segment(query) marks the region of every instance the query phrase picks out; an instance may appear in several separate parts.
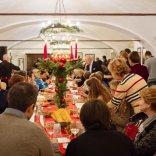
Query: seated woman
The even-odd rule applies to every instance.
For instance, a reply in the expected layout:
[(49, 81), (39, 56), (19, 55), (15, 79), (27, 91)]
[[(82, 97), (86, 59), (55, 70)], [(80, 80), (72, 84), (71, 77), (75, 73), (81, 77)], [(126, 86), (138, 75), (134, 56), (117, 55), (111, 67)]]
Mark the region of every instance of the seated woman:
[(139, 109), (140, 107), (141, 112), (145, 113), (147, 116), (147, 117), (144, 121), (140, 126), (134, 142), (138, 155), (139, 156), (154, 156), (154, 155), (156, 152), (156, 86), (151, 86), (151, 87), (143, 89), (140, 94), (141, 96), (141, 100), (139, 104)]
[(108, 102), (111, 100), (111, 95), (107, 88), (99, 81), (101, 80), (96, 79), (98, 78), (93, 77), (91, 78), (87, 80), (86, 80), (85, 84), (88, 91), (88, 99), (96, 98), (101, 100), (107, 103)]
[(49, 74), (47, 71), (41, 71), (40, 75), (40, 79), (41, 78), (43, 82), (47, 82), (48, 84)]
[(136, 153), (133, 144), (129, 139), (128, 137), (121, 133), (116, 131), (112, 131), (109, 129), (110, 123), (110, 116), (109, 111), (106, 105), (106, 103), (96, 99), (94, 99), (87, 101), (82, 107), (80, 113), (80, 119), (86, 131), (86, 132), (82, 134), (76, 138), (71, 141), (68, 146), (66, 152), (65, 156), (136, 156)]
[(10, 89), (14, 84), (15, 84), (19, 82), (25, 82), (25, 77), (17, 74), (16, 74), (12, 76), (8, 82), (8, 85)]
[(24, 82), (25, 81), (25, 77), (17, 74), (14, 75), (9, 79), (8, 84), (8, 88), (5, 83), (0, 81), (0, 113), (1, 113), (8, 107), (7, 98), (7, 94), (9, 89), (15, 84), (19, 82)]
[(139, 113), (138, 102), (140, 99), (140, 94), (139, 94), (141, 90), (147, 87), (147, 84), (145, 80), (140, 76), (136, 74), (133, 74), (129, 73), (130, 69), (124, 60), (118, 58), (113, 60), (109, 63), (108, 68), (111, 73), (113, 78), (121, 81), (119, 85), (117, 87), (116, 91), (115, 91), (113, 99), (108, 103), (108, 106), (111, 108), (116, 106), (114, 105), (118, 105), (121, 104), (122, 100), (125, 99), (127, 103), (131, 104), (135, 113)]
[(33, 85), (36, 85), (35, 78), (32, 72), (33, 71), (28, 71), (27, 73), (27, 77), (26, 82), (27, 82)]
[(27, 79), (27, 75), (26, 71), (22, 70), (18, 70), (20, 71), (14, 71), (14, 75), (17, 75), (15, 74), (23, 76), (25, 79), (26, 81)]
[(34, 74), (36, 84), (39, 86), (39, 90), (44, 89), (42, 88), (47, 88), (48, 86), (48, 85), (45, 81), (44, 83), (40, 76), (40, 71), (37, 69), (33, 69), (33, 76)]
[(103, 73), (101, 71), (97, 71), (97, 72), (91, 74), (90, 77), (91, 79), (91, 77), (95, 77), (100, 80), (103, 85), (108, 88), (108, 86), (103, 80)]
[(91, 72), (89, 71), (84, 71), (83, 78), (84, 76), (85, 80), (89, 79), (89, 78), (91, 74)]
[(84, 75), (84, 71), (81, 69), (75, 69), (74, 72), (74, 80), (78, 86), (79, 87), (83, 85), (85, 80), (85, 79), (83, 75)]

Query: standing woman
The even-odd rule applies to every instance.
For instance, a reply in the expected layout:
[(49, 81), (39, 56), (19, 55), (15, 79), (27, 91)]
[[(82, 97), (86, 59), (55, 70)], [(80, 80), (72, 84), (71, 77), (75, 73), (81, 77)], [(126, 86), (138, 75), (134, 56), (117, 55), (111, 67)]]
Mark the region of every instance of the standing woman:
[(108, 104), (108, 107), (112, 108), (116, 106), (121, 104), (122, 100), (125, 99), (126, 101), (127, 102), (132, 105), (132, 107), (135, 113), (137, 113), (140, 111), (138, 107), (138, 102), (140, 99), (140, 94), (139, 94), (142, 89), (147, 87), (147, 84), (145, 80), (140, 76), (136, 74), (132, 74), (128, 72), (130, 72), (130, 69), (124, 60), (118, 58), (113, 60), (109, 63), (108, 68), (111, 73), (113, 78), (121, 81), (119, 85), (118, 85), (116, 90), (115, 91), (114, 95), (112, 99)]
[(146, 114), (148, 117), (140, 126), (134, 142), (138, 155), (139, 156), (154, 156), (154, 155), (156, 152), (156, 86), (154, 85), (141, 91), (140, 96), (141, 94), (141, 100), (139, 104), (140, 111)]

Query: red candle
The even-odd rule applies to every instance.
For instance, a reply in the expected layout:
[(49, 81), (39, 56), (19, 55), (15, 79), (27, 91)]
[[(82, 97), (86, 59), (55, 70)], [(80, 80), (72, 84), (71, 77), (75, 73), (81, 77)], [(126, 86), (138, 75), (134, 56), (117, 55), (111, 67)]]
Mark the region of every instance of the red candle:
[(77, 41), (76, 39), (75, 46), (75, 59), (77, 59)]
[(48, 58), (47, 49), (47, 43), (45, 43), (44, 48), (44, 59), (47, 59)]
[(70, 59), (73, 59), (73, 53), (72, 46), (72, 42), (70, 45)]

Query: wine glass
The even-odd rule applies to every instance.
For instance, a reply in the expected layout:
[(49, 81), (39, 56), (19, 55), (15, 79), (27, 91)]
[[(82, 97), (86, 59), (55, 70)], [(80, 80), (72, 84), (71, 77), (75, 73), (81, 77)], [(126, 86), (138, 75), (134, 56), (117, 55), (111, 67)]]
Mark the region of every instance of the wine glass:
[(73, 103), (74, 105), (77, 101), (78, 97), (77, 95), (73, 93)]
[(75, 138), (78, 133), (79, 133), (80, 123), (79, 121), (72, 121), (70, 125), (70, 129), (72, 134), (74, 135)]
[(53, 129), (55, 122), (53, 121), (48, 121), (44, 123), (44, 126), (49, 134), (52, 135), (53, 133)]
[(61, 133), (61, 127), (60, 123), (55, 123), (53, 126), (53, 136), (54, 138), (58, 138), (62, 136)]

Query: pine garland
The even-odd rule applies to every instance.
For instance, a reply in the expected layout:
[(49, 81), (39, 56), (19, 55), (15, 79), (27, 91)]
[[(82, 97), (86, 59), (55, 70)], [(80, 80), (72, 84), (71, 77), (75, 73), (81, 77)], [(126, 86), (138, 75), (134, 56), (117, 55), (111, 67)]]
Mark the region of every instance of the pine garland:
[(54, 24), (49, 25), (45, 28), (42, 28), (40, 32), (40, 34), (51, 33), (56, 34), (64, 32), (74, 33), (83, 31), (81, 30), (76, 26), (75, 25), (73, 26), (66, 25), (61, 23), (56, 23)]

